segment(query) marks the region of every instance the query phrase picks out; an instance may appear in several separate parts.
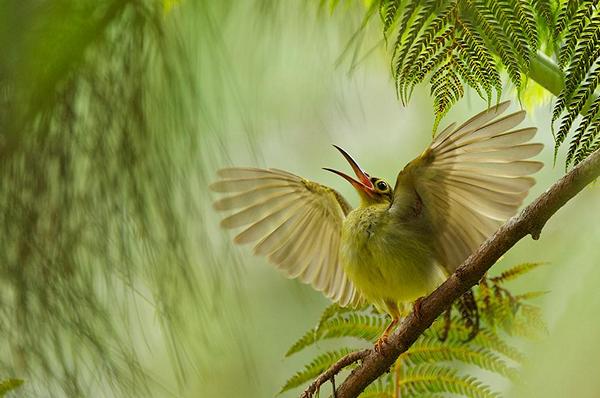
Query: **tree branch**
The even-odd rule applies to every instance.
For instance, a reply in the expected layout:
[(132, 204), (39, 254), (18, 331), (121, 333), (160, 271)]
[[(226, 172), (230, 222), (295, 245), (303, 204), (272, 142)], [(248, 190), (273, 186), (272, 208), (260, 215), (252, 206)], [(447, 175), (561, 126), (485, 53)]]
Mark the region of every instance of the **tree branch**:
[[(369, 348), (363, 350), (349, 353), (341, 358), (315, 379), (303, 393), (300, 398), (310, 398), (319, 390), (320, 386), (330, 380), (333, 382), (334, 378), (341, 370), (355, 362), (364, 359), (370, 352)], [(335, 386), (334, 388), (334, 394), (335, 392)]]
[[(412, 313), (405, 318), (397, 329), (390, 337), (381, 354), (373, 349), (360, 351), (363, 361), (348, 377), (336, 392), (335, 398), (355, 398), (371, 383), (390, 369), (400, 354), (404, 353), (444, 310), (479, 281), (497, 260), (527, 234), (538, 240), (541, 231), (548, 219), (586, 186), (600, 175), (600, 150), (597, 150), (584, 161), (570, 171), (517, 215), (508, 220), (498, 231), (489, 238), (440, 286), (421, 302), (419, 318)], [(321, 384), (330, 379), (342, 369), (339, 361), (314, 382), (323, 379)], [(301, 397), (310, 397), (308, 389)]]

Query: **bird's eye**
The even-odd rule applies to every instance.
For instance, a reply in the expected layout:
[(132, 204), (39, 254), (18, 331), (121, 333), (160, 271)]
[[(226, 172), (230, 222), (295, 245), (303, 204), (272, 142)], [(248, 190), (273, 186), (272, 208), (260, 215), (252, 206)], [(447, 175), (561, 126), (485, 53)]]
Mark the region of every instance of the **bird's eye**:
[(388, 186), (387, 183), (381, 180), (376, 183), (376, 187), (381, 191), (383, 191), (387, 190)]

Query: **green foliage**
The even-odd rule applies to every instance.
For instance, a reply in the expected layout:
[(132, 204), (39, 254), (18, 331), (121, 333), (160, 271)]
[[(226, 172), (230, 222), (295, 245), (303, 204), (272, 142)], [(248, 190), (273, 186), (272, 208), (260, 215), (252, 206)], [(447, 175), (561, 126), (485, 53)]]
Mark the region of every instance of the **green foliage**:
[[(443, 117), (455, 103), (465, 95), (465, 84), (489, 103), (500, 97), (502, 92), (501, 73), (506, 72), (509, 80), (522, 95), (527, 86), (528, 79), (536, 80), (557, 95), (553, 113), (553, 123), (559, 121), (555, 139), (555, 155), (571, 131), (574, 132), (567, 152), (566, 167), (577, 164), (600, 146), (600, 107), (593, 103), (600, 85), (600, 12), (595, 0), (378, 0), (383, 35), (390, 49), (391, 67), (398, 96), (404, 104), (408, 101), (416, 85), (428, 79), (435, 112), (434, 132)], [(542, 67), (543, 61), (537, 51), (542, 51), (559, 65), (552, 70)], [(577, 124), (578, 114), (583, 116)]]
[(7, 393), (16, 389), (22, 385), (23, 384), (23, 380), (17, 379), (7, 379), (0, 382), (0, 397), (4, 397)]
[[(381, 0), (380, 5), (380, 15), (382, 20), (384, 36), (389, 39), (392, 50), (392, 70), (400, 100), (407, 102), (415, 85), (430, 77), (431, 93), (434, 99), (435, 127), (451, 106), (464, 95), (464, 84), (470, 86), (483, 98), (490, 102), (501, 95), (500, 71), (502, 66), (506, 69), (511, 80), (517, 87), (521, 87), (523, 74), (527, 74), (530, 62), (541, 43), (540, 21), (554, 21), (554, 4), (548, 1), (508, 0), (429, 0), (419, 1)], [(547, 41), (548, 34), (542, 38)]]
[[(120, 396), (149, 396), (158, 389), (139, 360), (142, 313), (155, 310), (157, 324), (152, 338), (163, 338), (171, 352), (176, 375), (190, 357), (180, 354), (186, 325), (206, 308), (216, 295), (195, 285), (201, 273), (206, 280), (217, 278), (208, 268), (190, 260), (200, 240), (196, 235), (200, 202), (191, 180), (205, 187), (197, 140), (205, 134), (202, 95), (208, 97), (211, 82), (202, 85), (187, 38), (195, 37), (207, 43), (193, 26), (214, 26), (197, 20), (209, 17), (204, 2), (172, 3), (167, 14), (161, 0), (60, 0), (51, 2), (4, 2), (0, 7), (3, 24), (0, 37), (4, 55), (0, 61), (0, 221), (0, 290), (1, 371), (22, 374), (32, 381), (27, 386), (39, 396), (89, 396), (101, 386)], [(207, 61), (216, 62), (209, 48), (205, 52)], [(189, 4), (184, 12), (179, 12), (184, 3)]]
[[(515, 266), (494, 277), (484, 279), (473, 292), (482, 322), (481, 329), (472, 339), (467, 341), (470, 331), (470, 323), (461, 316), (460, 306), (456, 306), (447, 314), (450, 318), (441, 317), (399, 358), (389, 373), (382, 376), (365, 390), (361, 397), (383, 398), (400, 396), (404, 397), (443, 396), (450, 394), (468, 397), (496, 397), (500, 395), (486, 382), (473, 376), (469, 368), (477, 368), (492, 374), (497, 378), (512, 381), (518, 380), (518, 366), (524, 357), (514, 344), (515, 336), (534, 337), (545, 329), (539, 308), (525, 301), (540, 296), (541, 292), (530, 292), (513, 296), (503, 285), (534, 269), (542, 263), (524, 263)], [(371, 306), (353, 310), (332, 305), (325, 310), (316, 328), (309, 331), (294, 343), (286, 355), (290, 355), (312, 347), (325, 340), (337, 341), (342, 347), (319, 354), (286, 382), (281, 391), (286, 391), (312, 380), (342, 357), (364, 345), (364, 341), (371, 343), (375, 341), (385, 328), (388, 321), (387, 316), (377, 313)], [(348, 345), (346, 338), (351, 338), (363, 344)]]

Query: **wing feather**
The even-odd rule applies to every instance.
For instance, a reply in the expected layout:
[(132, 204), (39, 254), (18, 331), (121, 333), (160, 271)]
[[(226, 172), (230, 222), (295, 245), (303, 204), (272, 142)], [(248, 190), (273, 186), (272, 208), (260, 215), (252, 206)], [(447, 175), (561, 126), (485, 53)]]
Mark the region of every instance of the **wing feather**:
[(462, 262), (507, 219), (514, 214), (536, 181), (530, 176), (544, 167), (541, 162), (526, 160), (536, 156), (543, 148), (543, 144), (529, 143), (536, 133), (536, 128), (524, 128), (512, 130), (524, 120), (526, 112), (522, 111), (502, 116), (511, 103), (507, 101), (478, 114), (455, 129), (454, 124), (440, 133), (424, 153), (408, 165), (397, 177), (394, 200), (390, 209), (400, 217), (405, 217), (406, 205), (401, 202), (413, 197), (406, 192), (414, 192), (423, 205), (423, 214), (432, 232), (439, 262), (451, 273)]
[(342, 224), (346, 215), (350, 211), (350, 207), (340, 194), (330, 188), (301, 178), (288, 172), (277, 169), (243, 168), (225, 168), (216, 173), (221, 178), (210, 186), (211, 190), (227, 195), (214, 203), (214, 209), (221, 211), (229, 211), (233, 213), (221, 220), (221, 226), (228, 229), (243, 228), (234, 238), (234, 242), (240, 244), (254, 243), (254, 254), (265, 256), (287, 276), (308, 283), (342, 306), (360, 304), (361, 297), (345, 273), (338, 259)]

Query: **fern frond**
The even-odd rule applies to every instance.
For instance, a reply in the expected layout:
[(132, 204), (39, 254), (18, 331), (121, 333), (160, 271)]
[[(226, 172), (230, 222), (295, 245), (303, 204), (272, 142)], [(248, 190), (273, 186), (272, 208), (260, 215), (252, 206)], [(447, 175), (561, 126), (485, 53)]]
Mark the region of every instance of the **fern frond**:
[(567, 0), (563, 1), (557, 19), (556, 28), (554, 33), (556, 37), (560, 36), (569, 23), (572, 19), (574, 14), (578, 11), (579, 1)]
[(509, 39), (506, 35), (501, 25), (496, 19), (494, 15), (483, 0), (471, 0), (474, 7), (475, 22), (484, 32), (488, 38), (494, 38), (494, 46), (506, 69), (511, 80), (516, 87), (520, 89), (521, 83), (521, 75), (519, 59), (513, 48)]
[(281, 393), (301, 385), (315, 378), (344, 356), (354, 351), (354, 350), (348, 348), (344, 348), (339, 350), (326, 352), (318, 356), (312, 361), (286, 381), (279, 393)]
[(383, 29), (384, 37), (387, 37), (389, 31), (397, 18), (401, 0), (382, 0), (379, 9), (381, 20), (383, 24)]
[(285, 355), (286, 358), (296, 353), (301, 351), (317, 342), (319, 338), (315, 329), (312, 329), (308, 331), (293, 344), (288, 350)]
[(449, 62), (442, 66), (435, 72), (431, 75), (431, 94), (434, 99), (434, 108), (435, 118), (433, 130), (435, 132), (441, 120), (449, 110), (452, 105), (458, 101), (464, 94), (464, 88), (450, 60)]
[[(451, 1), (428, 25), (421, 35), (411, 44), (407, 52), (406, 58), (401, 72), (396, 74), (395, 78), (400, 81), (408, 81), (427, 60), (429, 58), (439, 50), (450, 36), (453, 31), (453, 27), (448, 25), (453, 14), (456, 10), (456, 1)], [(405, 100), (407, 94), (405, 91), (402, 96)]]
[(581, 34), (591, 18), (594, 11), (594, 2), (582, 2), (569, 24), (559, 55), (559, 66), (563, 67), (570, 61)]
[[(394, 46), (394, 49), (392, 57), (392, 63), (395, 64), (393, 74), (396, 81), (402, 81), (404, 76), (403, 75), (405, 60), (409, 55), (409, 50), (421, 30), (433, 13), (433, 8), (436, 2), (433, 0), (427, 0), (421, 5), (419, 5), (409, 20), (406, 31), (399, 30), (398, 39)], [(405, 103), (407, 99), (402, 95), (400, 95), (402, 99)]]
[(517, 379), (517, 374), (515, 369), (507, 365), (505, 361), (491, 351), (484, 349), (477, 349), (471, 344), (466, 344), (461, 340), (447, 340), (443, 342), (436, 336), (430, 335), (418, 340), (406, 353), (402, 354), (402, 359), (414, 366), (427, 363), (433, 364), (443, 362), (459, 361), (471, 365), (496, 373), (512, 380)]
[(345, 316), (334, 317), (324, 323), (321, 329), (322, 331), (319, 336), (319, 339), (328, 339), (344, 337), (352, 337), (372, 342), (380, 335), (388, 323), (382, 316), (351, 313)]
[[(527, 40), (528, 49), (530, 54), (535, 53), (539, 47), (539, 39), (532, 4), (530, 0), (512, 0), (512, 6), (517, 15), (519, 24), (522, 28), (524, 35)], [(515, 20), (512, 17), (511, 20)]]
[(582, 140), (581, 145), (574, 158), (573, 164), (576, 165), (582, 161), (593, 152), (591, 149), (596, 139), (599, 135), (600, 129), (600, 121), (598, 118), (599, 115), (596, 115), (596, 117), (587, 128), (587, 131)]
[(465, 46), (457, 47), (458, 51), (463, 50), (461, 55), (466, 62), (474, 66), (478, 65), (480, 73), (482, 74), (482, 84), (486, 92), (492, 88), (495, 89), (498, 99), (503, 88), (502, 87), (500, 76), (492, 55), (488, 49), (483, 38), (477, 30), (468, 19), (458, 19), (457, 25), (459, 29), (459, 33), (462, 40), (458, 40), (459, 46), (464, 40)]
[(422, 396), (423, 394), (450, 393), (472, 398), (498, 398), (499, 394), (492, 392), (490, 388), (473, 377), (459, 375), (455, 369), (443, 367), (427, 365), (423, 365), (409, 368), (403, 375), (402, 379), (398, 383), (401, 388), (401, 396)]
[(542, 17), (545, 23), (550, 30), (553, 31), (555, 24), (555, 20), (552, 2), (549, 0), (533, 0), (532, 3), (536, 11), (536, 13)]
[[(556, 137), (555, 152), (565, 139), (572, 126), (575, 119), (581, 112), (593, 93), (596, 91), (600, 82), (600, 60), (597, 60), (592, 72), (590, 72), (586, 78), (578, 87), (576, 92), (569, 100), (568, 104), (565, 104), (564, 101), (557, 101), (554, 112), (560, 114), (564, 109), (568, 109), (568, 111), (562, 119), (560, 127), (555, 137)], [(579, 140), (571, 142), (571, 147), (579, 145)]]
[(571, 164), (575, 156), (580, 153), (583, 142), (589, 142), (590, 136), (595, 136), (594, 132), (587, 131), (592, 129), (594, 120), (597, 117), (600, 110), (600, 97), (597, 97), (586, 112), (577, 129), (571, 142), (569, 150), (567, 154), (567, 159), (566, 163), (567, 167)]
[(546, 264), (542, 262), (525, 262), (512, 267), (506, 270), (499, 275), (498, 276), (489, 278), (489, 280), (497, 284), (502, 284), (509, 281), (513, 280), (523, 275), (540, 266)]
[(578, 39), (576, 48), (572, 58), (574, 61), (569, 64), (565, 74), (565, 84), (564, 95), (568, 98), (577, 87), (578, 83), (582, 81), (590, 69), (595, 60), (600, 56), (600, 46), (597, 45), (600, 41), (600, 13), (593, 17), (588, 25), (584, 29)]
[(446, 62), (451, 55), (454, 48), (454, 43), (452, 39), (454, 34), (454, 27), (448, 26), (445, 31), (435, 38), (430, 45), (425, 48), (414, 63), (415, 67), (414, 72), (407, 76), (404, 82), (398, 80), (398, 90), (404, 90), (406, 97), (410, 97), (413, 88), (424, 80), (426, 76), (432, 72), (445, 62)]
[(501, 27), (504, 35), (510, 39), (506, 41), (511, 43), (515, 51), (515, 59), (519, 65), (520, 64), (519, 60), (522, 60), (525, 71), (527, 71), (529, 67), (529, 63), (532, 53), (525, 33), (520, 23), (518, 18), (513, 18), (514, 10), (514, 4), (512, 4), (507, 0), (497, 0), (488, 4), (488, 6), (494, 15), (495, 17), (494, 21), (497, 21)]

